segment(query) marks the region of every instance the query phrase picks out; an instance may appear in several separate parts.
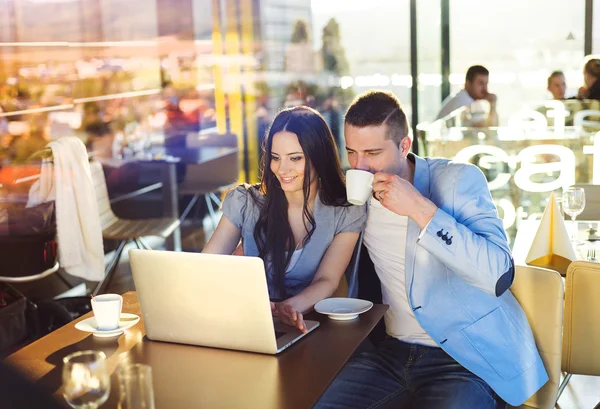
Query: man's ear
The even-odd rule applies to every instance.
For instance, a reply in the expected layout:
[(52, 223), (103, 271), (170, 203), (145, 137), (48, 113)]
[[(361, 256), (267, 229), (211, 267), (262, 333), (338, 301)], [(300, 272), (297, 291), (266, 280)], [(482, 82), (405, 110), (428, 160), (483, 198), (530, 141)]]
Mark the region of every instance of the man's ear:
[(406, 137), (403, 137), (400, 143), (400, 147), (401, 153), (403, 158), (407, 157), (407, 156), (410, 151), (412, 144), (411, 138), (408, 136), (404, 136)]

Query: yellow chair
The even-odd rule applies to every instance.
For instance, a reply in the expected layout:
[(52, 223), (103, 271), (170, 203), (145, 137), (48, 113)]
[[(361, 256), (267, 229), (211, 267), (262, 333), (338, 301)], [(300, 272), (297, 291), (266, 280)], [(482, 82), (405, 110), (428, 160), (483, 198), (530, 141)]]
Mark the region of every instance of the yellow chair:
[(513, 294), (525, 312), (532, 330), (537, 346), (550, 379), (542, 388), (523, 404), (520, 408), (526, 408), (549, 409), (554, 408), (557, 397), (561, 373), (561, 363), (564, 285), (560, 274), (556, 271), (530, 266), (517, 266), (515, 280), (510, 289)]
[(568, 268), (566, 281), (565, 312), (563, 335), (562, 369), (567, 375), (560, 387), (559, 396), (564, 389), (572, 374), (600, 376), (600, 355), (597, 350), (600, 343), (600, 298), (597, 293), (600, 288), (600, 264), (582, 261), (574, 261)]

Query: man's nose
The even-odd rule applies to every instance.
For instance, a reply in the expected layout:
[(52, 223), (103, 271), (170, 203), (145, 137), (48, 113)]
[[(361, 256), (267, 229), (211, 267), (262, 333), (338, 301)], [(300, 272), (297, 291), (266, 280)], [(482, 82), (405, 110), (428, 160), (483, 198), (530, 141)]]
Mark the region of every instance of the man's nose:
[(359, 155), (355, 165), (354, 167), (355, 169), (369, 171), (370, 168), (369, 165), (368, 161), (366, 157), (362, 155)]

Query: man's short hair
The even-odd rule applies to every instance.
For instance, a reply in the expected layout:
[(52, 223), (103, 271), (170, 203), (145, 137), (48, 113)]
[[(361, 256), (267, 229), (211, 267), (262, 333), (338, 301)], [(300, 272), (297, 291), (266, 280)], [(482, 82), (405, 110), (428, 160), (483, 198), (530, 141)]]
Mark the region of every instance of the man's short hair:
[(489, 76), (489, 70), (483, 66), (479, 65), (475, 65), (470, 67), (467, 71), (466, 76), (466, 81), (473, 82), (473, 81), (477, 75), (480, 75)]
[(360, 95), (352, 102), (345, 115), (345, 123), (356, 127), (379, 126), (383, 124), (387, 124), (387, 138), (392, 140), (399, 146), (402, 139), (408, 135), (408, 125), (406, 116), (402, 109), (400, 102), (391, 92), (385, 91), (369, 91)]
[(547, 80), (547, 86), (549, 87), (553, 78), (560, 76), (564, 77), (564, 72), (559, 70), (555, 71), (553, 71), (550, 75)]

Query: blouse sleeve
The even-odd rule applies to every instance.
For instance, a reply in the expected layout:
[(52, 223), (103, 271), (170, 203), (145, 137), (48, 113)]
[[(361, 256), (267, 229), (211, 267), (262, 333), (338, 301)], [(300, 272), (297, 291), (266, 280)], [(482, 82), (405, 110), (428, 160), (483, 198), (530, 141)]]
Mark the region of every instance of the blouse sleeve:
[(248, 197), (249, 193), (245, 186), (241, 185), (228, 192), (223, 202), (222, 207), (223, 214), (239, 229), (241, 230), (245, 220), (245, 216), (248, 203)]
[(346, 232), (362, 232), (365, 226), (367, 218), (367, 206), (349, 206), (344, 208), (343, 207), (336, 225), (336, 230), (335, 234)]

